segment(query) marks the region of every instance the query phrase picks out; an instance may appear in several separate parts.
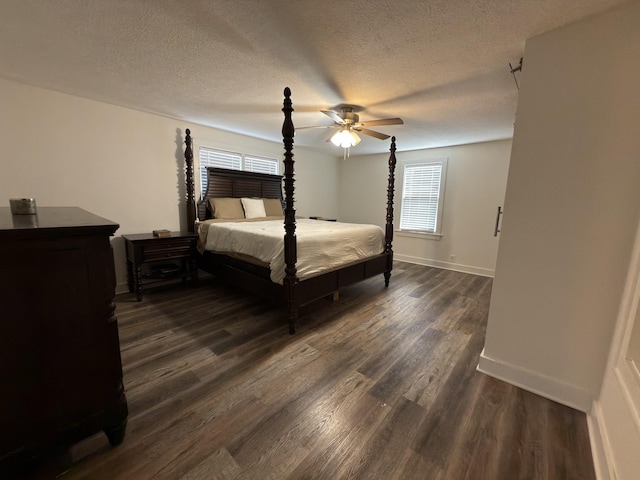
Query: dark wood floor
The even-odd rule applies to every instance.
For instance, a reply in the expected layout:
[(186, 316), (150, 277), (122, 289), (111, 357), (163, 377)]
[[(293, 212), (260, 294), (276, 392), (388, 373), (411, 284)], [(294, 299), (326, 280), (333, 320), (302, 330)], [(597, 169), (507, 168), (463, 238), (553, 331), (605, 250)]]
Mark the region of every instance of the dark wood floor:
[(477, 372), (475, 368), (483, 345), (492, 279), (397, 262), (389, 289), (384, 289), (382, 276), (343, 290), (338, 301), (323, 300), (305, 309), (296, 336), (289, 336), (281, 310), (211, 279), (196, 289), (180, 286), (147, 292), (140, 304), (129, 295), (117, 297), (125, 386), (131, 412), (124, 444), (112, 450), (101, 433), (82, 442), (40, 471), (40, 478), (83, 479), (328, 479), (530, 480), (541, 479), (594, 479), (585, 415)]

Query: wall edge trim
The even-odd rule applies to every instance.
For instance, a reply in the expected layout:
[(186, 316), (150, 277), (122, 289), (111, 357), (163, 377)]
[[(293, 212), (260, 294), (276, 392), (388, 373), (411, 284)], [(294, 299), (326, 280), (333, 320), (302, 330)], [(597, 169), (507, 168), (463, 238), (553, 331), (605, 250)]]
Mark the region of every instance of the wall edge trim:
[(516, 365), (489, 357), (483, 348), (476, 370), (480, 372), (541, 396), (578, 410), (587, 413), (593, 405), (592, 395), (588, 390), (524, 368)]
[(420, 265), (438, 268), (483, 276), (494, 278), (494, 270), (485, 268), (440, 261), (438, 260), (428, 259), (406, 255), (399, 254), (394, 252), (394, 258), (397, 260)]

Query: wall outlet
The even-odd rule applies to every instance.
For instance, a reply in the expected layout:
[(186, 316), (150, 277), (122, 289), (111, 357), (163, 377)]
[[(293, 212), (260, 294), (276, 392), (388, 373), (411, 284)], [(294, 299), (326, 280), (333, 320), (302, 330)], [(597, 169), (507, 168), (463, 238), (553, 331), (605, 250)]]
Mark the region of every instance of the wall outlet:
[(449, 255), (449, 258), (451, 262), (455, 262), (456, 258), (456, 255)]

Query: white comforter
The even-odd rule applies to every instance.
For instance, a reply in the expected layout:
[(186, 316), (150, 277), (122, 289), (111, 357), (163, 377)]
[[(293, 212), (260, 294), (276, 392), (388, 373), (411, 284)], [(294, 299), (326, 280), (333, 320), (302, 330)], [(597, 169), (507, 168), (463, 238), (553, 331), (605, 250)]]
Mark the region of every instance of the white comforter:
[[(384, 231), (377, 225), (355, 224), (306, 219), (296, 219), (297, 252), (297, 277), (301, 279), (318, 274), (336, 267), (354, 262), (364, 258), (380, 254), (384, 251)], [(284, 250), (284, 229), (283, 220), (266, 221), (210, 223), (206, 237), (205, 249), (222, 253), (238, 253), (251, 256), (269, 264), (271, 272), (271, 281), (281, 284), (285, 275)]]

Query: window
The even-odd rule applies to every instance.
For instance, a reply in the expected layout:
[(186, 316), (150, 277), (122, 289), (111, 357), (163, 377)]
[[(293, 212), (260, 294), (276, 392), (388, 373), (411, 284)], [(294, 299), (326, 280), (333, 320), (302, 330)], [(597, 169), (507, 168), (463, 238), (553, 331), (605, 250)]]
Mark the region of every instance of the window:
[(279, 170), (279, 161), (273, 158), (248, 155), (244, 155), (240, 153), (203, 147), (199, 147), (199, 165), (201, 192), (202, 196), (206, 190), (207, 182), (206, 167), (214, 167), (231, 169), (236, 170), (244, 170), (254, 172), (272, 174), (278, 174)]
[(400, 231), (434, 234), (439, 235), (441, 231), (442, 208), (446, 173), (447, 159), (441, 159), (426, 163), (412, 164), (406, 164), (404, 167), (402, 200), (400, 222)]
[(254, 156), (245, 156), (245, 170), (253, 172), (277, 175), (278, 171), (279, 162), (276, 160), (271, 158)]

